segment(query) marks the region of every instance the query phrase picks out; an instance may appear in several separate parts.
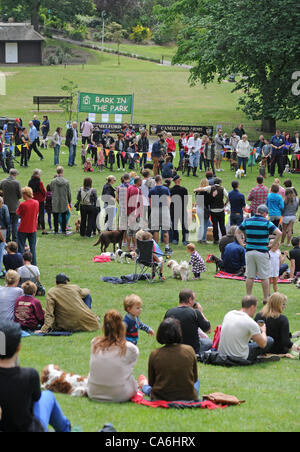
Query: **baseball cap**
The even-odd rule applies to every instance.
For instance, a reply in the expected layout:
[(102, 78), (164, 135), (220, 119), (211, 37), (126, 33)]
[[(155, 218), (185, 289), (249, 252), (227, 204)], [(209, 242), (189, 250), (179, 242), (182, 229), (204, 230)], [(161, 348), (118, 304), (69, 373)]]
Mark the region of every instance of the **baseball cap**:
[(68, 280), (68, 282), (70, 281), (69, 277), (68, 277), (63, 273), (61, 273), (56, 276), (56, 284), (65, 284)]

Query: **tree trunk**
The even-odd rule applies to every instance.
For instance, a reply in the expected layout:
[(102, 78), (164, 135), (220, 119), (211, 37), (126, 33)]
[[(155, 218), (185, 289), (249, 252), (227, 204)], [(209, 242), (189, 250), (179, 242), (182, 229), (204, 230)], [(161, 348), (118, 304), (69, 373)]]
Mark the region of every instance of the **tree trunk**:
[(32, 7), (31, 16), (31, 23), (36, 31), (39, 31), (39, 13), (40, 7), (41, 5), (40, 0), (35, 0), (33, 3)]
[(276, 119), (269, 117), (270, 118), (266, 118), (262, 119), (261, 130), (264, 132), (271, 133), (275, 133), (276, 129)]

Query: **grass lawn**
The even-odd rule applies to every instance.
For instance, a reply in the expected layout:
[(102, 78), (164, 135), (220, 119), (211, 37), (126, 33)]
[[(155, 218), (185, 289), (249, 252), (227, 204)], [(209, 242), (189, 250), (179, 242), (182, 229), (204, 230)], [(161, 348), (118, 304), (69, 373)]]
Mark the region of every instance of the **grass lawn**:
[[(104, 404), (94, 403), (86, 399), (74, 399), (68, 396), (56, 396), (73, 425), (80, 425), (84, 431), (95, 431), (108, 422), (112, 422), (117, 430), (122, 432), (255, 431), (299, 431), (300, 424), (299, 383), (299, 360), (282, 360), (278, 363), (264, 364), (247, 368), (218, 368), (199, 364), (199, 375), (201, 382), (200, 395), (216, 391), (232, 394), (247, 401), (243, 406), (221, 410), (181, 411), (145, 408), (130, 403), (122, 404)], [(36, 94), (59, 94), (64, 77), (75, 79), (82, 90), (110, 92), (136, 92), (135, 121), (210, 123), (226, 121), (239, 122), (241, 115), (235, 111), (235, 100), (230, 93), (230, 84), (214, 85), (206, 91), (200, 87), (190, 88), (186, 85), (187, 70), (157, 66), (149, 63), (123, 59), (120, 69), (114, 56), (97, 54), (94, 63), (87, 66), (83, 71), (81, 67), (29, 67), (4, 69), (14, 73), (7, 80), (7, 96), (2, 98), (2, 113), (13, 117), (21, 115), (25, 123), (32, 117), (32, 96)], [(90, 288), (93, 299), (93, 311), (102, 317), (108, 309), (114, 308), (123, 312), (122, 301), (127, 294), (134, 292), (141, 296), (144, 302), (142, 320), (156, 330), (168, 309), (177, 304), (179, 291), (184, 287), (181, 282), (171, 279), (171, 272), (166, 269), (167, 282), (150, 285), (144, 282), (130, 286), (114, 286), (100, 282), (100, 276), (118, 276), (134, 272), (134, 264), (93, 264), (92, 259), (100, 250), (93, 247), (94, 239), (82, 239), (78, 234), (67, 237), (43, 236), (38, 232), (37, 253), (42, 282), (49, 290), (54, 284), (56, 274), (64, 270), (72, 282)], [(56, 364), (66, 371), (87, 375), (89, 370), (90, 341), (97, 333), (80, 333), (67, 338), (47, 338), (33, 337), (22, 340), (21, 366), (34, 367), (40, 372), (48, 363)], [(245, 293), (244, 283), (214, 279), (214, 265), (207, 265), (207, 271), (199, 282), (188, 281), (185, 286), (194, 289), (214, 330), (229, 310), (240, 308), (241, 299)], [(46, 159), (41, 163), (33, 153), (30, 168), (21, 170), (19, 179), (23, 185), (27, 184), (34, 167), (43, 169), (42, 181), (46, 184), (50, 182), (55, 172), (53, 164), (53, 149), (44, 151)], [(292, 331), (300, 330), (299, 303), (299, 293), (293, 284), (279, 287), (288, 297), (287, 313)], [(142, 373), (146, 374), (148, 358), (151, 351), (158, 346), (155, 339), (141, 332), (139, 342), (140, 356), (134, 372), (136, 379)], [(74, 206), (77, 191), (82, 185), (84, 174), (77, 157), (78, 168), (67, 168), (67, 148), (62, 148), (61, 162), (66, 168), (65, 175), (71, 182)], [(241, 191), (247, 195), (254, 185), (257, 172), (255, 167), (241, 183)], [(100, 194), (109, 172), (93, 174), (94, 186)], [(229, 164), (225, 163), (226, 172), (222, 173), (223, 184), (228, 190), (235, 175), (229, 171)], [(197, 248), (203, 257), (219, 251), (212, 245), (198, 245)], [(200, 183), (199, 179), (183, 177), (183, 185), (191, 191)], [(187, 259), (184, 246), (174, 247), (175, 260)], [(64, 122), (64, 117), (60, 113), (49, 114), (52, 126)], [(256, 285), (254, 291), (262, 304), (262, 293), (260, 285)], [(299, 176), (292, 176), (294, 186), (300, 191)], [(71, 226), (75, 223), (78, 214), (72, 209)], [(298, 222), (295, 227), (295, 233), (300, 234), (300, 227)], [(266, 182), (269, 187), (272, 181), (269, 177)], [(190, 240), (195, 241), (195, 236), (191, 235)], [(119, 184), (120, 173), (116, 173)]]
[[(148, 57), (151, 58), (158, 59), (162, 60), (162, 58), (166, 61), (172, 61), (177, 49), (174, 45), (165, 46), (141, 44), (125, 43), (120, 43), (120, 51), (127, 52), (135, 55)], [(104, 46), (109, 49), (117, 50), (117, 43), (105, 43)], [(96, 45), (101, 45), (101, 43), (97, 41)]]
[[(92, 50), (87, 50), (71, 45), (72, 50), (86, 55), (89, 63), (83, 69), (81, 65), (77, 66), (44, 66), (38, 67), (0, 66), (0, 70), (7, 74), (7, 95), (1, 98), (1, 115), (15, 118), (16, 112), (26, 121), (31, 118), (37, 108), (33, 103), (33, 95), (63, 95), (61, 88), (67, 80), (73, 80), (77, 83), (79, 91), (109, 94), (126, 94), (135, 93), (134, 116), (135, 123), (205, 125), (222, 125), (224, 130), (230, 133), (240, 122), (244, 123), (245, 129), (251, 139), (256, 140), (259, 134), (259, 122), (249, 121), (241, 112), (236, 109), (238, 94), (231, 94), (232, 87), (231, 83), (225, 82), (220, 84), (214, 83), (205, 88), (201, 86), (190, 87), (188, 83), (189, 71), (183, 68), (163, 66), (153, 63), (121, 57), (121, 66), (117, 62), (117, 56)], [(49, 116), (52, 132), (59, 125), (63, 125), (67, 119), (64, 113), (57, 112), (59, 106), (42, 106)], [(298, 127), (296, 122), (281, 124), (284, 130), (290, 129), (291, 133)], [(48, 40), (49, 45), (66, 45), (59, 42)], [(85, 119), (85, 114), (80, 114), (79, 120)], [(101, 122), (101, 117), (97, 114), (97, 120)], [(75, 112), (78, 106), (76, 101), (74, 108)], [(114, 122), (114, 117), (110, 116), (110, 121)], [(123, 119), (130, 121), (130, 116)]]

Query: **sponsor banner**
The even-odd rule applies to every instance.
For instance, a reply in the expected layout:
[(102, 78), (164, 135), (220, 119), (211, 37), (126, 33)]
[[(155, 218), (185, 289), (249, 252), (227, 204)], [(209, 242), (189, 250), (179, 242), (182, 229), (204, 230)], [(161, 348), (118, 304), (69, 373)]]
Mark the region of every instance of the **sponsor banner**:
[[(94, 124), (93, 122), (94, 128), (98, 127), (101, 132), (104, 132), (104, 130), (108, 129), (111, 134), (116, 134), (121, 132), (121, 127), (122, 129), (123, 124), (115, 123), (99, 123), (95, 122)], [(140, 131), (142, 129), (146, 129), (146, 125), (144, 124), (131, 124), (132, 129), (134, 129), (136, 133)], [(80, 127), (82, 124), (81, 122)]]
[(195, 133), (199, 133), (201, 137), (202, 136), (205, 135), (209, 136), (213, 136), (214, 128), (213, 126), (206, 126), (184, 125), (150, 125), (150, 135), (156, 135), (162, 132), (162, 131), (171, 132), (173, 136), (178, 136), (183, 132), (188, 133), (192, 130)]

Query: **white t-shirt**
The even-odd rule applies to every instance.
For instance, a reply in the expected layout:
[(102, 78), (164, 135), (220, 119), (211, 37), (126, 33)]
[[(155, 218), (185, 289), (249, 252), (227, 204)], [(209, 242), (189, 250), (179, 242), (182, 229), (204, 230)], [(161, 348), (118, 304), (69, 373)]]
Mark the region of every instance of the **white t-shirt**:
[(270, 277), (274, 278), (279, 277), (280, 267), (280, 258), (281, 254), (280, 250), (275, 251), (270, 250), (269, 252), (270, 258), (270, 262), (271, 268)]
[(249, 348), (248, 344), (252, 336), (261, 334), (259, 326), (249, 315), (242, 311), (237, 311), (235, 310), (228, 313), (225, 317), (222, 326), (220, 342), (218, 351), (221, 354), (232, 357), (244, 359), (248, 359), (249, 353)]
[[(35, 274), (35, 277), (36, 277), (40, 276), (40, 272), (37, 266), (31, 265), (27, 266), (25, 265), (17, 269), (17, 271), (21, 279), (24, 279), (33, 280)], [(29, 266), (31, 270), (34, 273), (34, 275), (33, 275), (28, 268)]]

